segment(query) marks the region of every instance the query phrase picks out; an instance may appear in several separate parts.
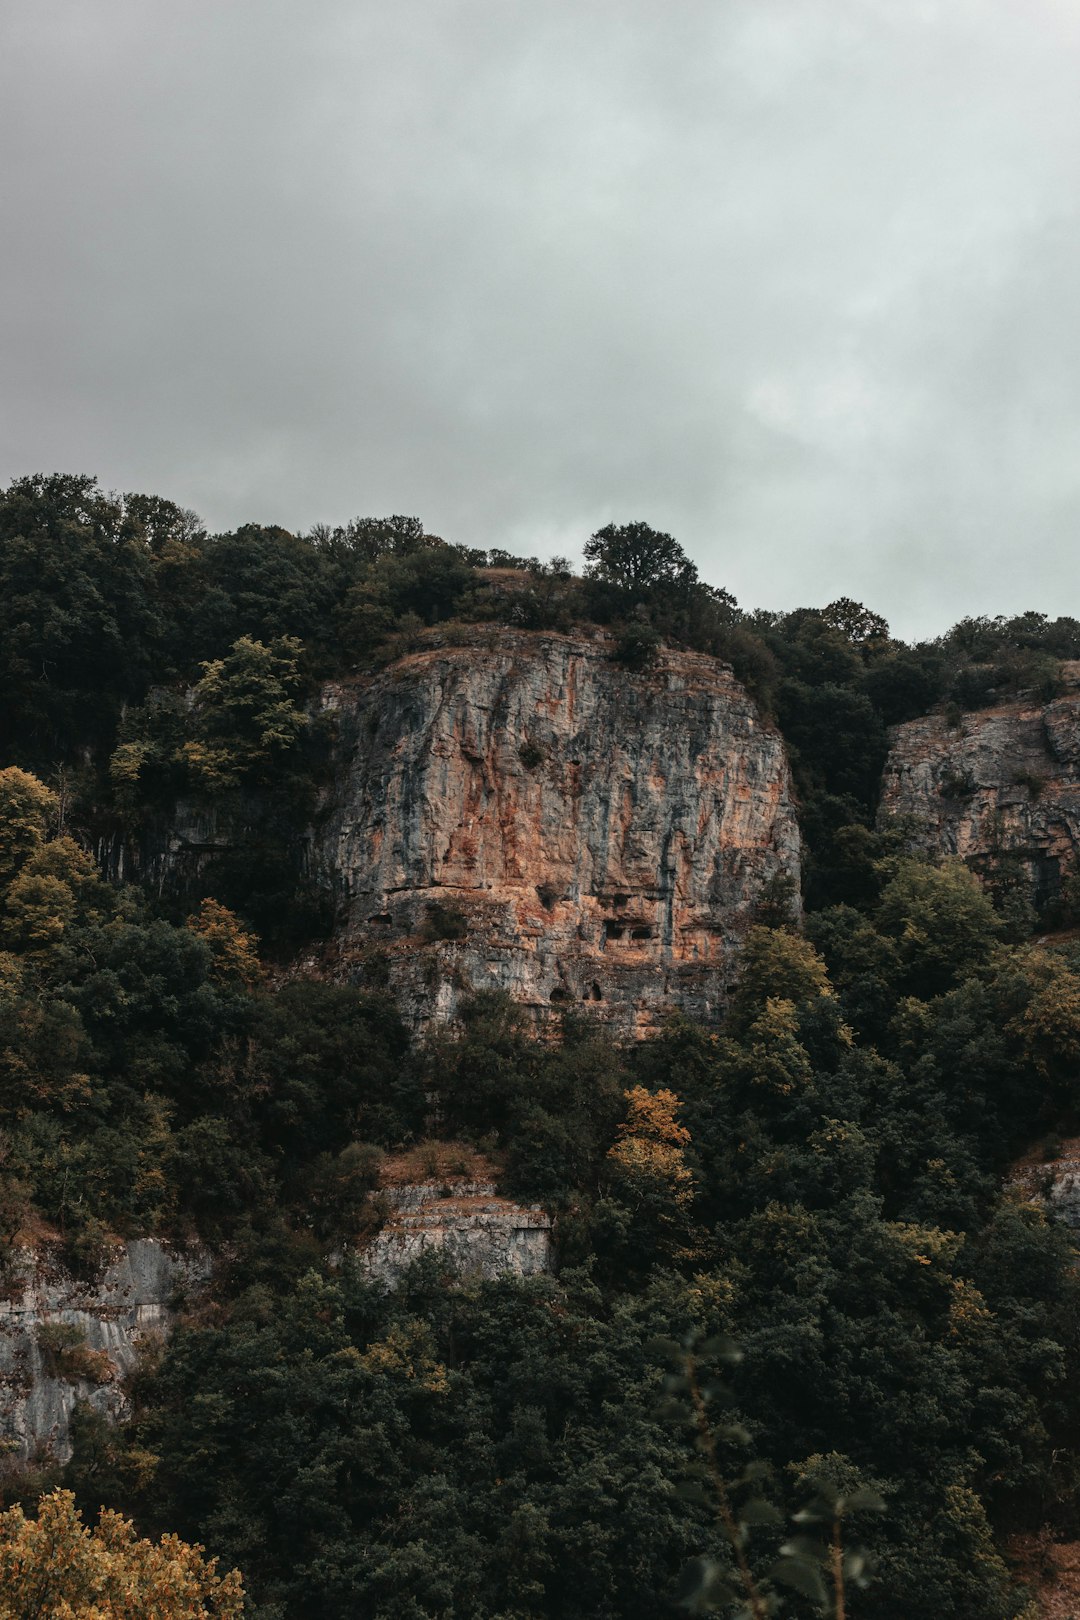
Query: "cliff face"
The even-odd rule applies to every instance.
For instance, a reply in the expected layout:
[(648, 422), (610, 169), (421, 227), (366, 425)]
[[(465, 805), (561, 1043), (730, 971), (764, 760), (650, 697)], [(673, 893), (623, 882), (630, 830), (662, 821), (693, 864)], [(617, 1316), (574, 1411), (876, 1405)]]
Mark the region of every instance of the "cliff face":
[[(147, 1338), (166, 1335), (172, 1323), (175, 1296), (204, 1284), (210, 1271), (206, 1258), (174, 1256), (156, 1239), (138, 1239), (118, 1247), (102, 1274), (90, 1283), (77, 1280), (53, 1261), (47, 1251), (24, 1250), (17, 1268), (20, 1276), (0, 1303), (0, 1408), (3, 1414), (3, 1439), (23, 1459), (44, 1449), (64, 1462), (70, 1456), (69, 1424), (77, 1399), (112, 1419), (125, 1416), (127, 1404), (121, 1385)], [(51, 1352), (43, 1329), (67, 1328), (75, 1347)]]
[(459, 1277), (492, 1279), (508, 1273), (518, 1276), (533, 1275), (550, 1269), (552, 1241), (552, 1219), (540, 1206), (522, 1206), (500, 1196), (493, 1182), (454, 1181), (447, 1183), (424, 1183), (388, 1189), (382, 1195), (390, 1206), (391, 1216), (361, 1256), (363, 1267), (375, 1278), (391, 1287), (396, 1285), (405, 1269), (422, 1255), (436, 1253)]
[(1005, 855), (1025, 866), (1037, 905), (1055, 898), (1063, 876), (1075, 869), (1080, 842), (1080, 662), (1065, 664), (1063, 694), (1045, 705), (1026, 699), (965, 715), (953, 726), (942, 715), (931, 715), (895, 728), (884, 776), (881, 809), (884, 815), (912, 815), (924, 828), (928, 848), (967, 858), (978, 871)]
[(313, 843), (314, 872), (339, 896), (344, 955), (379, 946), (389, 959), (391, 980), (414, 1020), (451, 1016), (463, 991), (503, 989), (542, 1016), (561, 1004), (587, 1005), (625, 1034), (642, 1034), (673, 1006), (704, 1017), (723, 1005), (734, 951), (764, 884), (777, 873), (799, 876), (799, 843), (786, 758), (779, 734), (761, 723), (750, 699), (726, 667), (702, 655), (666, 652), (648, 672), (632, 674), (612, 661), (607, 638), (480, 629), (461, 644), (415, 652), (376, 675), (326, 688), (322, 702), (337, 716), (340, 742), (335, 784)]

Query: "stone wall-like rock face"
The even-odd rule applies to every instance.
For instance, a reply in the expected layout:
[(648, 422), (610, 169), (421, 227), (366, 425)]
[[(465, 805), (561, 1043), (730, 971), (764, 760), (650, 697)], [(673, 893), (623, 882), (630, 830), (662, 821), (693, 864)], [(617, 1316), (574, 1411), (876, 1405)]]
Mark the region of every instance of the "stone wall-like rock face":
[(1075, 869), (1080, 848), (1080, 663), (1064, 665), (1064, 693), (1046, 704), (1026, 699), (963, 715), (955, 726), (938, 713), (895, 727), (884, 774), (881, 815), (908, 815), (922, 825), (927, 846), (938, 853), (963, 856), (979, 871), (1005, 855), (1019, 861), (1029, 872), (1034, 902), (1041, 905), (1055, 898), (1063, 875)]
[[(113, 1419), (123, 1416), (127, 1406), (119, 1381), (130, 1371), (146, 1337), (166, 1335), (172, 1323), (172, 1303), (177, 1293), (199, 1287), (210, 1275), (207, 1258), (174, 1255), (156, 1239), (137, 1239), (120, 1246), (98, 1280), (81, 1283), (57, 1264), (46, 1251), (24, 1251), (17, 1258), (18, 1281), (0, 1302), (0, 1431), (24, 1459), (43, 1449), (64, 1462), (70, 1456), (69, 1425), (77, 1399)], [(104, 1353), (97, 1358), (104, 1380), (56, 1376), (38, 1342), (37, 1329), (52, 1323), (65, 1323), (78, 1330), (88, 1351)]]
[(1017, 1196), (1041, 1206), (1050, 1220), (1080, 1234), (1080, 1138), (1072, 1137), (1056, 1143), (1052, 1158), (1046, 1158), (1033, 1151), (1015, 1165), (1006, 1180), (1006, 1189)]
[[(333, 888), (340, 903), (340, 943), (346, 955), (379, 945), (389, 957), (391, 981), (415, 1023), (452, 1016), (463, 991), (502, 989), (540, 1016), (561, 1005), (586, 1005), (624, 1034), (644, 1034), (671, 1008), (706, 1018), (724, 1005), (736, 949), (765, 883), (779, 873), (799, 877), (799, 839), (784, 746), (727, 667), (701, 654), (665, 652), (648, 672), (631, 673), (612, 661), (607, 637), (476, 629), (459, 645), (434, 647), (405, 657), (378, 674), (328, 686), (322, 700), (340, 724), (336, 776), (312, 848), (313, 875)], [(463, 917), (465, 937), (432, 942), (431, 934), (448, 928)]]
[(459, 1277), (492, 1279), (509, 1273), (521, 1277), (548, 1271), (551, 1263), (551, 1217), (538, 1206), (522, 1206), (498, 1195), (494, 1183), (430, 1183), (387, 1189), (381, 1195), (391, 1205), (391, 1216), (362, 1255), (362, 1263), (371, 1276), (392, 1287), (411, 1263), (425, 1254), (437, 1253)]

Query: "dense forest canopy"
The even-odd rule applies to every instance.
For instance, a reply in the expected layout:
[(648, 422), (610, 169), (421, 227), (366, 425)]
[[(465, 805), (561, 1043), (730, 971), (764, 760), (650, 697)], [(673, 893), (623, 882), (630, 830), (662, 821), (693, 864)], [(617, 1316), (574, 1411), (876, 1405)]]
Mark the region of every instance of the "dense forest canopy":
[[(680, 1569), (706, 1570), (688, 1601), (736, 1614), (740, 1559), (767, 1607), (781, 1590), (794, 1617), (823, 1612), (814, 1581), (769, 1587), (790, 1515), (813, 1499), (851, 1503), (844, 1545), (868, 1544), (875, 1574), (864, 1590), (850, 1567), (848, 1615), (1008, 1620), (1033, 1613), (1005, 1558), (1010, 1537), (1046, 1526), (1075, 1537), (1080, 1496), (1080, 1283), (1068, 1235), (1003, 1186), (1017, 1155), (1080, 1128), (1080, 958), (1066, 892), (1040, 920), (1011, 887), (983, 887), (963, 864), (920, 855), (906, 827), (876, 820), (887, 726), (942, 706), (969, 710), (1020, 690), (1055, 691), (1062, 659), (1080, 657), (1080, 622), (1041, 615), (966, 620), (933, 643), (904, 646), (877, 614), (850, 599), (785, 614), (746, 611), (700, 578), (676, 540), (641, 523), (609, 526), (586, 541), (587, 572), (445, 543), (413, 518), (366, 519), (301, 535), (259, 525), (209, 536), (194, 515), (156, 497), (106, 494), (88, 477), (19, 478), (0, 497), (0, 1221), (9, 1283), (32, 1233), (89, 1277), (114, 1238), (151, 1233), (210, 1246), (220, 1258), (213, 1293), (133, 1375), (133, 1421), (113, 1430), (84, 1408), (64, 1481), (83, 1510), (130, 1513), (141, 1536), (174, 1532), (243, 1572), (249, 1612), (262, 1619), (649, 1620), (678, 1612)], [(627, 668), (646, 672), (662, 641), (727, 659), (789, 744), (807, 853), (803, 922), (782, 887), (762, 897), (726, 1018), (707, 1029), (677, 1016), (654, 1040), (620, 1047), (582, 1012), (565, 1014), (557, 1040), (539, 1043), (507, 1000), (474, 996), (458, 1028), (415, 1039), (385, 985), (328, 983), (301, 974), (296, 952), (333, 921), (294, 853), (329, 762), (329, 740), (309, 701), (320, 679), (378, 665), (464, 621), (563, 631), (599, 624)], [(424, 1144), (437, 1134), (488, 1155), (509, 1192), (557, 1213), (556, 1273), (465, 1286), (428, 1261), (388, 1293), (347, 1256), (377, 1220), (383, 1156)], [(183, 799), (236, 819), (243, 849), (206, 870), (196, 891), (108, 882), (94, 857)], [(719, 1345), (740, 1347), (706, 1432), (692, 1403)], [(6, 1501), (31, 1505), (56, 1471), (44, 1458), (36, 1470), (5, 1467)], [(749, 1535), (735, 1556), (704, 1456)], [(672, 1346), (699, 1345), (665, 1394)]]

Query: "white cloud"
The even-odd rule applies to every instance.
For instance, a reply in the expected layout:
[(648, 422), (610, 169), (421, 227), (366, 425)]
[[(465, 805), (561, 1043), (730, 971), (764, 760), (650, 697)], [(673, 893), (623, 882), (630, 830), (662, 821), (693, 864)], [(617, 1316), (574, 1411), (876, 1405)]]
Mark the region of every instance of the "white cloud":
[(417, 511), (440, 533), (474, 543), (566, 551), (609, 517), (645, 518), (678, 534), (704, 571), (752, 606), (863, 596), (905, 632), (936, 631), (966, 611), (1080, 611), (1071, 554), (1080, 508), (1074, 449), (1080, 422), (1080, 224), (1078, 217), (1080, 14), (1063, 0), (820, 0), (673, 1), (519, 0), (213, 0), (44, 0), (5, 12), (0, 40), (0, 367), (0, 474), (57, 468), (96, 472), (107, 485), (168, 493), (221, 527), (256, 518), (300, 526), (362, 512)]

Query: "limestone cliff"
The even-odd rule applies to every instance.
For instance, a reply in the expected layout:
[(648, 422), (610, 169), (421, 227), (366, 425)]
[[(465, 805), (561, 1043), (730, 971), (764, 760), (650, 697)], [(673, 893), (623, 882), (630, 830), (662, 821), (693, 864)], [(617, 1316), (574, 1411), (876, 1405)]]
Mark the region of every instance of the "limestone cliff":
[[(209, 1276), (207, 1257), (174, 1255), (159, 1240), (146, 1238), (118, 1245), (98, 1278), (82, 1282), (60, 1266), (48, 1250), (25, 1250), (15, 1258), (16, 1277), (0, 1304), (0, 1412), (4, 1446), (25, 1459), (44, 1449), (64, 1461), (70, 1455), (69, 1424), (77, 1400), (87, 1401), (95, 1410), (112, 1419), (125, 1415), (127, 1402), (121, 1384), (148, 1339), (168, 1333), (177, 1297), (198, 1288)], [(44, 1329), (65, 1326), (77, 1348), (51, 1353)]]
[(1033, 900), (1040, 905), (1055, 898), (1063, 876), (1075, 869), (1080, 842), (1080, 661), (1065, 664), (1062, 694), (1046, 703), (1022, 696), (1011, 702), (964, 715), (955, 723), (938, 713), (895, 727), (884, 775), (881, 808), (883, 815), (911, 815), (923, 826), (928, 848), (965, 858), (979, 871), (1006, 855), (1020, 862), (1029, 871)]
[[(10, 1261), (5, 1297), (0, 1298), (0, 1453), (19, 1463), (48, 1455), (64, 1463), (71, 1455), (70, 1426), (76, 1402), (85, 1402), (110, 1421), (124, 1420), (130, 1410), (124, 1382), (141, 1354), (172, 1331), (179, 1310), (196, 1302), (211, 1277), (212, 1258), (207, 1252), (176, 1254), (158, 1239), (144, 1238), (116, 1244), (101, 1272), (90, 1280), (74, 1277), (48, 1248), (18, 1250)], [(552, 1218), (538, 1206), (522, 1206), (500, 1195), (494, 1182), (452, 1178), (385, 1188), (380, 1195), (390, 1214), (374, 1238), (355, 1248), (362, 1267), (385, 1287), (396, 1287), (407, 1267), (424, 1254), (434, 1253), (464, 1280), (504, 1275), (528, 1276), (551, 1269)]]
[(1074, 1232), (1080, 1232), (1080, 1138), (1073, 1136), (1054, 1142), (1050, 1150), (1034, 1148), (1014, 1165), (1006, 1180), (1006, 1187), (1013, 1195), (1035, 1203), (1043, 1208), (1049, 1218)]
[(799, 841), (784, 745), (725, 665), (700, 654), (666, 651), (647, 672), (631, 673), (612, 660), (610, 640), (599, 633), (567, 635), (476, 629), (454, 642), (408, 655), (379, 673), (326, 687), (322, 701), (339, 725), (339, 760), (311, 851), (315, 875), (333, 888), (340, 905), (339, 945), (356, 959), (376, 945), (386, 953), (392, 981), (414, 1021), (451, 1016), (463, 991), (500, 988), (541, 1015), (562, 1004), (585, 1004), (624, 1034), (643, 1034), (674, 1006), (705, 1018), (724, 1004), (735, 951), (764, 885), (777, 873), (798, 880)]
[(454, 1180), (408, 1185), (385, 1190), (381, 1195), (391, 1210), (389, 1219), (359, 1256), (366, 1271), (389, 1286), (396, 1285), (405, 1269), (420, 1256), (435, 1253), (460, 1277), (492, 1279), (505, 1274), (528, 1277), (551, 1268), (552, 1218), (538, 1206), (523, 1206), (499, 1195), (495, 1183)]

